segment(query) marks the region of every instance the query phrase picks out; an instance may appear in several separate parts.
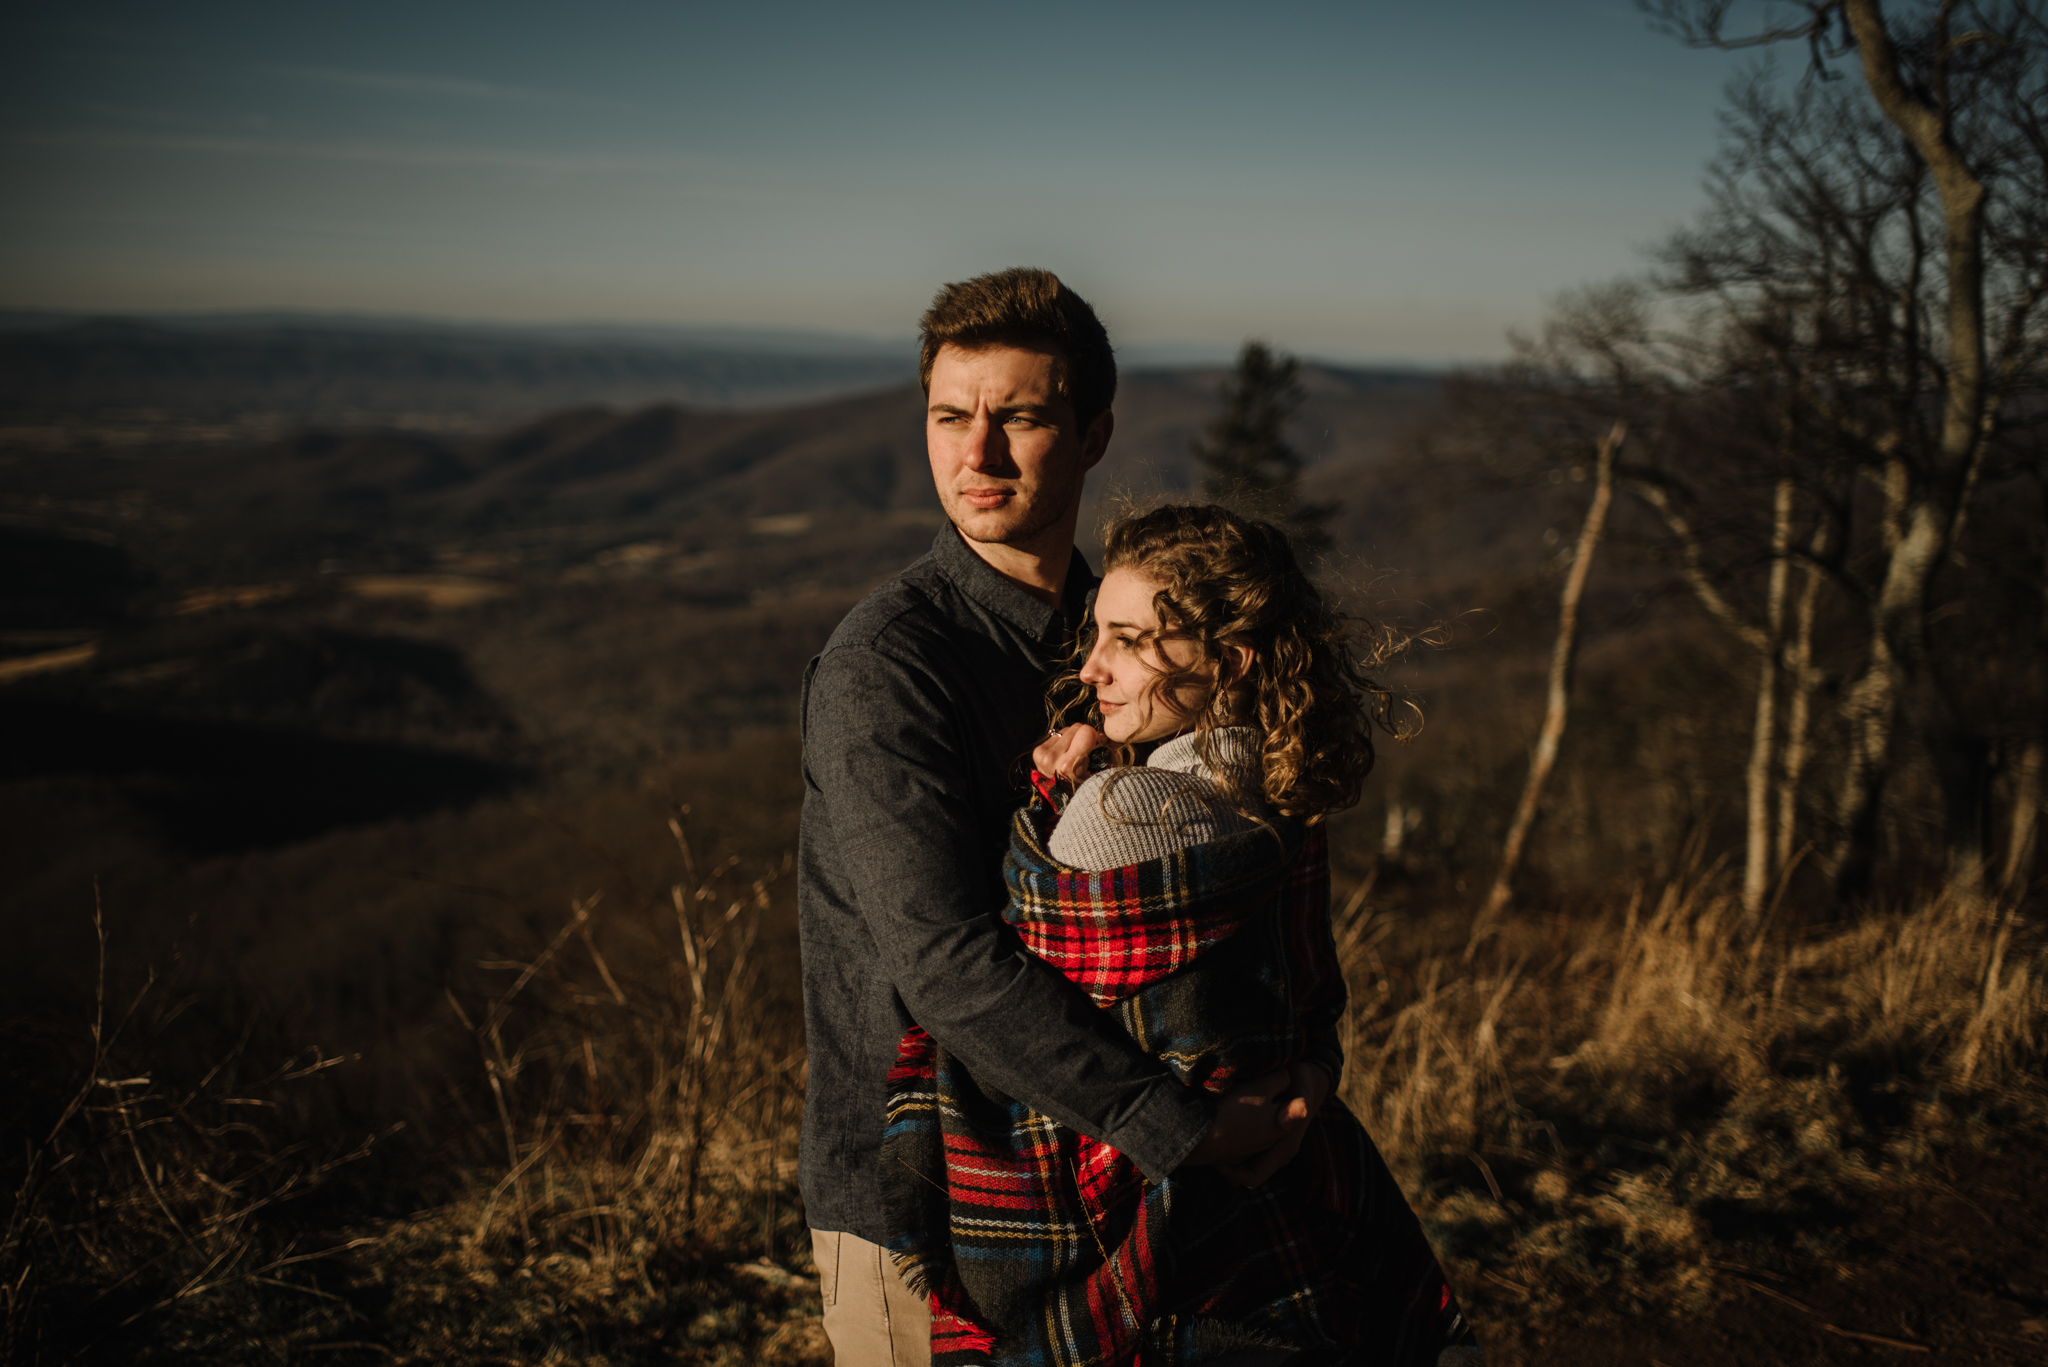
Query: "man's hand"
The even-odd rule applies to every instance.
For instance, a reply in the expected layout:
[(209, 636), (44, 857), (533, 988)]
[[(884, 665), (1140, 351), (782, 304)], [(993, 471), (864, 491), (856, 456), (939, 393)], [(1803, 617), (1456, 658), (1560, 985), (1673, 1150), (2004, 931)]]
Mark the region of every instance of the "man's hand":
[(1220, 1163), (1218, 1171), (1228, 1180), (1248, 1188), (1258, 1187), (1293, 1160), (1303, 1143), (1310, 1120), (1320, 1111), (1332, 1088), (1331, 1076), (1320, 1064), (1298, 1060), (1283, 1073), (1277, 1072), (1266, 1077), (1286, 1076), (1290, 1087), (1277, 1096), (1279, 1138), (1262, 1153), (1243, 1161)]
[(1217, 1099), (1217, 1117), (1209, 1133), (1183, 1161), (1183, 1166), (1219, 1166), (1228, 1174), (1231, 1168), (1261, 1157), (1285, 1139), (1283, 1125), (1296, 1084), (1290, 1069), (1279, 1069), (1235, 1085)]
[(1049, 735), (1033, 750), (1032, 765), (1040, 773), (1078, 785), (1088, 777), (1089, 756), (1095, 751), (1111, 743), (1103, 733), (1089, 725), (1076, 723)]

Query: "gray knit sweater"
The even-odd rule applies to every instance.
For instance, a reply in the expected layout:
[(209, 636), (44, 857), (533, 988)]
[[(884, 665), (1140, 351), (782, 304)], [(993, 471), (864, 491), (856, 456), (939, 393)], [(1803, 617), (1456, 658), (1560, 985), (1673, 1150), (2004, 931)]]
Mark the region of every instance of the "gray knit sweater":
[[(1112, 769), (1089, 777), (1073, 794), (1052, 832), (1048, 851), (1063, 864), (1090, 871), (1100, 871), (1167, 856), (1178, 850), (1249, 830), (1257, 824), (1229, 806), (1219, 785), (1217, 771), (1203, 764), (1192, 732), (1159, 745), (1144, 765)], [(1250, 727), (1229, 727), (1211, 732), (1208, 746), (1217, 769), (1255, 765), (1260, 755), (1256, 732)]]

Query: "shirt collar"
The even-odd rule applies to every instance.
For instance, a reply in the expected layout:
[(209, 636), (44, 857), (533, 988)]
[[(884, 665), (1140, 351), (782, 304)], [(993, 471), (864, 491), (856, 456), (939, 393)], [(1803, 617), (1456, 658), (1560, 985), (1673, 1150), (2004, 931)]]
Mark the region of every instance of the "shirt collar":
[(1078, 548), (1073, 551), (1060, 605), (1046, 604), (1005, 577), (974, 552), (950, 522), (938, 532), (932, 554), (948, 577), (971, 597), (1035, 639), (1048, 642), (1067, 639), (1085, 618), (1085, 605), (1096, 584), (1096, 577)]

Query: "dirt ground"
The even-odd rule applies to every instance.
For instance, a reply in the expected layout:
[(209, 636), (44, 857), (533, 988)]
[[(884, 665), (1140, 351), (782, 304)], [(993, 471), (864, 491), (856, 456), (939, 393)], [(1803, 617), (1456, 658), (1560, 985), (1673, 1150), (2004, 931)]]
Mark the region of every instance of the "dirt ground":
[(1725, 1263), (1717, 1267), (1726, 1298), (1702, 1318), (1679, 1320), (1614, 1319), (1591, 1305), (1589, 1319), (1609, 1321), (1606, 1328), (1548, 1329), (1521, 1321), (1509, 1293), (1488, 1283), (1460, 1290), (1483, 1334), (1489, 1360), (1504, 1367), (1621, 1367), (1769, 1367), (1928, 1362), (2027, 1367), (2048, 1363), (2048, 1229), (2039, 1216), (2048, 1206), (2048, 1133), (2035, 1129), (2011, 1133), (2000, 1149), (1953, 1155), (1848, 1221), (1841, 1257), (1769, 1273)]

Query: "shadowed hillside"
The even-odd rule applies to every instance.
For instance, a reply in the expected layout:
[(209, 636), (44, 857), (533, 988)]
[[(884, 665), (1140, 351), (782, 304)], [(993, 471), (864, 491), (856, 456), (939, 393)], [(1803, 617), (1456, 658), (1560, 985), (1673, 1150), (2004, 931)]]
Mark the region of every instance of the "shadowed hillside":
[(0, 314), (0, 427), (43, 445), (103, 439), (142, 440), (166, 426), (212, 425), (233, 430), (304, 424), (377, 422), (441, 428), (498, 423), (577, 403), (632, 405), (661, 400), (723, 405), (784, 403), (881, 384), (913, 372), (912, 349), (849, 338), (675, 332), (656, 329), (495, 328), (295, 315), (135, 319)]

